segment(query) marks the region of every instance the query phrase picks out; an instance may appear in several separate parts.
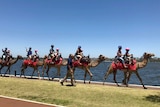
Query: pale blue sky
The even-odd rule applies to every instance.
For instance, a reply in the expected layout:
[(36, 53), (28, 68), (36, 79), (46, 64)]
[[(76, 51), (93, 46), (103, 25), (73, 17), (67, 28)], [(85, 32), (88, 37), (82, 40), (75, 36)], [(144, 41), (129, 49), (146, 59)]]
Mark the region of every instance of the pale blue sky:
[(51, 44), (60, 49), (60, 51), (64, 57), (68, 57), (69, 53), (74, 53), (79, 45), (81, 45), (85, 55), (90, 54), (91, 57), (98, 57), (99, 54), (102, 54), (108, 57), (113, 58), (116, 54), (118, 45), (122, 45), (123, 49), (122, 51), (124, 54), (126, 46), (130, 48), (130, 53), (134, 54), (135, 57), (141, 57), (144, 52), (153, 52), (158, 58), (160, 55), (160, 48), (159, 50), (160, 42), (159, 40), (160, 36), (160, 0), (0, 0), (0, 54), (2, 55), (1, 49), (6, 47), (10, 49), (14, 57), (19, 54), (26, 57), (25, 47), (32, 47), (33, 52), (36, 48), (37, 49), (41, 57), (48, 54)]

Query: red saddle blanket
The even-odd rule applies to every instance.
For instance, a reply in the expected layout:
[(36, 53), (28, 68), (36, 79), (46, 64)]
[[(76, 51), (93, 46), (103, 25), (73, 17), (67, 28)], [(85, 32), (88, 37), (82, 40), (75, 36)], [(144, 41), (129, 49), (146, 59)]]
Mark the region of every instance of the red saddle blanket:
[(31, 59), (27, 59), (23, 61), (24, 65), (26, 65), (29, 66), (27, 65), (36, 66), (37, 64), (37, 62), (35, 61), (29, 60)]
[[(124, 68), (123, 64), (120, 62), (115, 63), (114, 60), (111, 65), (114, 70), (120, 69), (118, 70), (125, 69), (127, 68)], [(136, 60), (133, 60), (133, 64), (126, 64), (128, 70), (136, 70)]]
[(48, 64), (53, 64), (54, 65), (61, 64), (63, 59), (61, 58), (58, 60), (53, 62), (52, 59), (47, 59), (44, 61)]
[(81, 62), (81, 65), (78, 61), (74, 61), (73, 64), (75, 67), (80, 66), (87, 66), (89, 64), (86, 62)]

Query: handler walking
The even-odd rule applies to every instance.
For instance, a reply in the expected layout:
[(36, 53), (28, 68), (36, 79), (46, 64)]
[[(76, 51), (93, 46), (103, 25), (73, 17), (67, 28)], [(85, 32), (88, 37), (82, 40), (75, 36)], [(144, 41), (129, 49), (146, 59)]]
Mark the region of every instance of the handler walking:
[(74, 55), (70, 54), (68, 59), (67, 68), (67, 72), (66, 76), (62, 79), (64, 80), (60, 80), (61, 85), (63, 85), (63, 83), (70, 75), (71, 81), (71, 85), (73, 86), (74, 85), (73, 81), (74, 77), (74, 69), (73, 71), (74, 68), (73, 63), (74, 59)]

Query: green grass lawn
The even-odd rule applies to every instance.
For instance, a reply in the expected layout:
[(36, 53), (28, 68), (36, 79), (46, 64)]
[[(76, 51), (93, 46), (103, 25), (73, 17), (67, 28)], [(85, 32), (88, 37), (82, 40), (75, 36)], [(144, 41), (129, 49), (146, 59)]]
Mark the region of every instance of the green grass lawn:
[[(160, 90), (153, 90), (149, 89), (145, 90), (142, 88), (135, 88), (119, 87), (98, 85), (88, 84), (83, 84), (77, 83), (76, 86), (61, 86), (59, 82), (47, 81), (43, 80), (29, 79), (16, 78), (4, 77), (0, 77), (0, 89), (1, 95), (3, 95), (13, 97), (26, 99), (31, 100), (48, 103), (61, 105), (69, 107), (159, 107), (160, 103)], [(65, 83), (63, 84), (69, 84), (69, 82)]]

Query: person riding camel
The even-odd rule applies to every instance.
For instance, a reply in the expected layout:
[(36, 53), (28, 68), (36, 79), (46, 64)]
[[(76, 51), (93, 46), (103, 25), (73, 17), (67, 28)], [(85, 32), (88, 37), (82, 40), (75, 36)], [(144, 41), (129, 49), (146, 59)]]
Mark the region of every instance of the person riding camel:
[(55, 53), (54, 54), (54, 61), (57, 61), (60, 54), (59, 52), (59, 48), (57, 48)]
[(134, 62), (134, 59), (133, 54), (129, 54), (129, 50), (131, 49), (127, 48), (124, 50), (126, 50), (126, 54), (125, 52), (123, 59), (124, 57), (125, 62), (128, 64), (132, 64), (133, 66)]
[(28, 51), (26, 47), (27, 56), (27, 59), (30, 60), (32, 59), (32, 48), (30, 47)]
[(80, 62), (83, 56), (83, 49), (82, 51), (81, 46), (78, 46), (78, 50), (77, 48), (75, 55), (78, 60), (78, 61), (81, 66), (81, 63)]
[(4, 61), (8, 60), (7, 59), (7, 55), (8, 49), (6, 47), (5, 50), (2, 49), (3, 54), (2, 55), (1, 59)]
[(123, 57), (123, 58), (125, 62), (125, 63), (130, 64), (130, 59), (131, 55), (129, 54), (129, 50), (131, 49), (127, 48), (125, 49), (126, 51)]
[(7, 65), (9, 65), (9, 61), (12, 60), (12, 55), (10, 51), (11, 50), (7, 50), (7, 54), (6, 59)]
[(8, 50), (7, 53), (7, 61), (10, 61), (12, 59), (12, 55), (10, 50)]
[(121, 57), (123, 56), (122, 53), (121, 48), (122, 50), (122, 46), (118, 46), (118, 49), (116, 59), (122, 63), (125, 69), (126, 68), (128, 67), (126, 66), (123, 58)]
[(54, 56), (54, 45), (51, 45), (51, 47), (49, 51), (48, 58), (48, 59), (52, 59)]
[(33, 56), (33, 61), (35, 62), (39, 60), (38, 50), (35, 50), (35, 54)]

